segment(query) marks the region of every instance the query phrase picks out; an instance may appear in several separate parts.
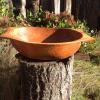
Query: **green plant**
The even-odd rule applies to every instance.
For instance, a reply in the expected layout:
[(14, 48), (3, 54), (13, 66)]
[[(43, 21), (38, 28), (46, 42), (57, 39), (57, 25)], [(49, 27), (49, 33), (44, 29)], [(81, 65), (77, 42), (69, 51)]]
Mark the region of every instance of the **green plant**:
[(72, 26), (67, 22), (66, 21), (63, 17), (61, 20), (60, 18), (60, 21), (57, 26), (59, 28), (71, 28)]
[(0, 27), (0, 34), (1, 34), (6, 31), (6, 28), (4, 28)]
[[(93, 37), (95, 38), (95, 42), (91, 43), (87, 43), (83, 42), (81, 47), (79, 51), (80, 52), (87, 54), (94, 54), (96, 52), (96, 48), (98, 48), (100, 43), (100, 38)], [(99, 51), (99, 53), (100, 53), (100, 52)]]
[(9, 6), (7, 0), (0, 0), (0, 16), (8, 16), (9, 14)]
[(47, 25), (45, 24), (46, 22), (45, 13), (42, 9), (42, 7), (40, 7), (34, 16), (33, 13), (29, 11), (27, 13), (27, 17), (28, 23), (29, 21), (32, 26), (37, 26), (41, 27)]
[(87, 33), (89, 33), (90, 28), (88, 26), (86, 21), (84, 20), (82, 21), (78, 20), (74, 25), (73, 23), (73, 28), (78, 29), (80, 29)]
[(22, 14), (18, 14), (20, 15), (16, 16), (16, 19), (13, 14), (9, 19), (9, 21), (8, 26), (13, 27), (17, 27), (26, 26), (30, 26), (30, 25), (24, 18)]
[(88, 54), (92, 53), (96, 46), (96, 44), (94, 43), (90, 43), (82, 42), (81, 47), (79, 50), (79, 52), (86, 53), (84, 54)]
[(27, 14), (27, 19), (31, 24), (33, 26), (45, 27), (49, 27), (64, 28), (71, 28), (72, 27), (70, 23), (67, 21), (72, 18), (70, 17), (72, 16), (64, 15), (55, 15), (54, 13), (46, 12), (42, 10), (42, 7), (40, 7), (38, 11), (37, 11), (35, 15), (31, 14), (33, 13), (28, 11)]

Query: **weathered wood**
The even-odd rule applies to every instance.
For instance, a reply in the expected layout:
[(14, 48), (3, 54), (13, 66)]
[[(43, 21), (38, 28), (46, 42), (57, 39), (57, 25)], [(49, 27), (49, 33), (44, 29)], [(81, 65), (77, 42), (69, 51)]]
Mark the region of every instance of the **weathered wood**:
[(24, 57), (18, 54), (17, 57), (19, 59), (21, 71), (22, 88), (23, 99), (21, 100), (70, 100), (71, 96), (71, 90), (72, 80), (72, 76), (73, 62), (74, 58), (73, 56), (62, 60), (52, 61), (43, 61), (31, 60)]
[(100, 24), (98, 22), (100, 21), (100, 17), (99, 13), (100, 9), (100, 0), (72, 0), (72, 14), (74, 15), (76, 19), (85, 20), (86, 20), (91, 28), (96, 28), (100, 29)]

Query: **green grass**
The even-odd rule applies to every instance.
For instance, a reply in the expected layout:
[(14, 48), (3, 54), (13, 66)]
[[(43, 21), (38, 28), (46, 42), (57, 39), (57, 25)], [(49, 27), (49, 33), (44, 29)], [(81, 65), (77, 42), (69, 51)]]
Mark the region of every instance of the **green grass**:
[(73, 87), (72, 100), (100, 100), (100, 65), (94, 65), (93, 63), (81, 60), (75, 60), (74, 66), (73, 81)]

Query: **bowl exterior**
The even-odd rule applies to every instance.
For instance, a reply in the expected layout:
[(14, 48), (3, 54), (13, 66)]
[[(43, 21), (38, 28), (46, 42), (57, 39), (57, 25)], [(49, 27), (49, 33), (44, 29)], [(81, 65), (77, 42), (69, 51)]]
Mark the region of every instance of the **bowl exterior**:
[(18, 50), (22, 55), (32, 59), (45, 60), (52, 60), (63, 59), (68, 57), (72, 55), (77, 52), (80, 47), (81, 43), (80, 42), (76, 42), (63, 44), (63, 43), (59, 45), (55, 44), (56, 45), (52, 44), (48, 45), (49, 44), (41, 44), (29, 43), (25, 43), (21, 41), (11, 40), (13, 41), (11, 41), (16, 50)]

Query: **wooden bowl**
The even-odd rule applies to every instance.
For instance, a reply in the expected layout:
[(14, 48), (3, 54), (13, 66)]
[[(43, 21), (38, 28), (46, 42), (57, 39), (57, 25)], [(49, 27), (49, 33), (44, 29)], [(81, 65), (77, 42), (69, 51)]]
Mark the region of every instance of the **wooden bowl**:
[(6, 33), (5, 33), (0, 36), (1, 38), (5, 38), (10, 39), (12, 44), (16, 49), (17, 50), (24, 56), (32, 59), (47, 60), (63, 59), (68, 57), (72, 55), (77, 52), (81, 45), (81, 42), (84, 41), (92, 41), (95, 39), (91, 37), (90, 37), (82, 32), (78, 30), (68, 29), (64, 29), (50, 28), (32, 27), (23, 27), (19, 28), (11, 27), (7, 29)]

